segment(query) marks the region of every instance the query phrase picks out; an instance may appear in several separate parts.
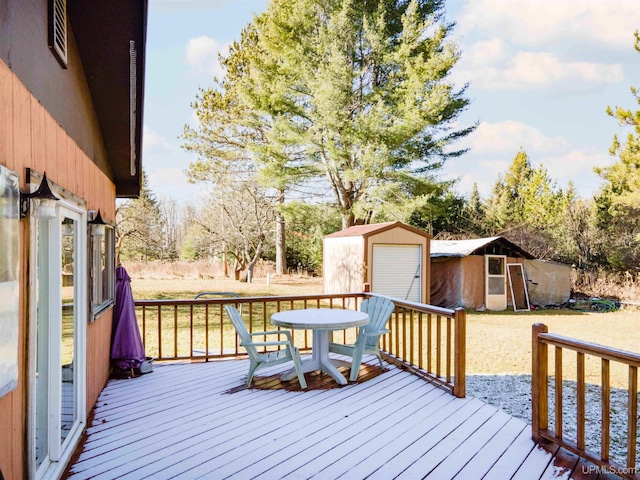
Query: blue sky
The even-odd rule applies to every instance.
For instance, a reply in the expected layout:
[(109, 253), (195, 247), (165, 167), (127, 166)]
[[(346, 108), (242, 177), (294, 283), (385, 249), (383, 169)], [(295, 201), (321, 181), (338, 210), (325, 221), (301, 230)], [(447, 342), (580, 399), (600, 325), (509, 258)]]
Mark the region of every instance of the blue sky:
[[(499, 174), (504, 174), (519, 149), (524, 148), (534, 166), (543, 165), (561, 187), (573, 181), (580, 195), (590, 198), (601, 182), (592, 167), (609, 165), (616, 159), (608, 153), (614, 132), (625, 136), (623, 131), (605, 111), (608, 105), (638, 109), (629, 88), (640, 85), (640, 54), (633, 49), (633, 32), (640, 27), (640, 10), (636, 0), (449, 0), (446, 5), (447, 18), (458, 23), (451, 38), (462, 48), (462, 58), (452, 73), (452, 80), (460, 85), (470, 83), (467, 95), (473, 102), (459, 119), (460, 126), (480, 121), (478, 130), (460, 145), (471, 149), (464, 157), (450, 161), (440, 175), (446, 179), (458, 179), (456, 190), (467, 196), (476, 182), (482, 196), (488, 196)], [(187, 184), (184, 172), (194, 157), (180, 148), (180, 138), (185, 124), (194, 124), (191, 106), (199, 87), (211, 86), (213, 76), (222, 74), (217, 61), (217, 52), (225, 50), (228, 43), (236, 39), (253, 14), (266, 10), (267, 0), (150, 0), (147, 47), (143, 149), (143, 164), (153, 190), (159, 199), (186, 202), (195, 201), (200, 187)]]

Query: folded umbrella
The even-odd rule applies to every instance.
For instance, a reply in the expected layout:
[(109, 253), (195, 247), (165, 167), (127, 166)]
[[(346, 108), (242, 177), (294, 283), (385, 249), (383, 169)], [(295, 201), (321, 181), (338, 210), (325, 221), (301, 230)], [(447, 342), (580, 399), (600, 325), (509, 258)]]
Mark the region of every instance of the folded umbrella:
[(135, 311), (135, 303), (130, 285), (131, 279), (124, 267), (120, 266), (116, 268), (116, 294), (112, 333), (111, 360), (112, 364), (121, 369), (126, 370), (139, 367), (146, 358)]

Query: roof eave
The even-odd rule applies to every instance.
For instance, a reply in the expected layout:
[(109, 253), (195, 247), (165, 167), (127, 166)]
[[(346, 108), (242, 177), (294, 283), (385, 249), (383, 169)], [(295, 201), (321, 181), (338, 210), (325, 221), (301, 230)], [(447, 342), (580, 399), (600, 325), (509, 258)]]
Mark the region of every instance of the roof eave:
[[(89, 2), (78, 0), (70, 0), (68, 5), (69, 17), (72, 26), (103, 138), (117, 197), (137, 197), (140, 191), (142, 176), (142, 145), (146, 36), (148, 12), (148, 0), (96, 0)], [(131, 88), (132, 83), (130, 49), (130, 41), (134, 42), (136, 55), (135, 64), (135, 88)], [(132, 101), (132, 92), (135, 92), (135, 102)]]

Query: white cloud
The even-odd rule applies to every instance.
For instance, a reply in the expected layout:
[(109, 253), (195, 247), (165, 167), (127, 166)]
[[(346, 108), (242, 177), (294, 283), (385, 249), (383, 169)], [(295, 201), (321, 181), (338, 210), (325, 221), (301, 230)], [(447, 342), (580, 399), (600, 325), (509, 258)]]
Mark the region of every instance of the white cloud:
[[(535, 165), (541, 164), (548, 172), (550, 177), (558, 180), (563, 183), (573, 180), (574, 184), (582, 190), (590, 188), (600, 184), (601, 179), (594, 171), (594, 166), (602, 167), (609, 166), (617, 160), (607, 152), (596, 148), (585, 148), (583, 149), (573, 149), (563, 154), (537, 158), (539, 159), (531, 163)], [(589, 185), (577, 185), (581, 182), (587, 182)]]
[(481, 123), (470, 139), (470, 155), (479, 159), (483, 174), (495, 180), (499, 174), (504, 174), (520, 149), (524, 150), (528, 155), (533, 166), (543, 165), (551, 177), (562, 182), (567, 182), (572, 179), (588, 176), (598, 178), (593, 172), (594, 167), (598, 166), (602, 167), (610, 165), (616, 161), (615, 157), (611, 156), (608, 151), (595, 147), (584, 146), (578, 149), (561, 136), (549, 137), (537, 128), (514, 121), (506, 121), (492, 124), (485, 122)]
[(194, 109), (191, 113), (189, 127), (195, 130), (198, 130), (201, 126), (201, 124), (198, 116), (196, 111)]
[(458, 20), (458, 27), (461, 35), (473, 31), (490, 32), (510, 39), (514, 44), (529, 47), (546, 45), (567, 39), (577, 39), (584, 42), (602, 44), (615, 48), (630, 48), (633, 41), (633, 33), (640, 24), (640, 9), (637, 0), (562, 0), (513, 1), (497, 0), (469, 0), (465, 4)]
[(158, 168), (148, 174), (149, 186), (156, 196), (163, 199), (172, 199), (176, 201), (187, 201), (192, 200), (198, 196), (198, 193), (202, 190), (202, 186), (193, 184), (188, 182), (186, 175), (183, 169), (177, 168)]
[(493, 37), (487, 40), (478, 41), (472, 44), (463, 51), (462, 61), (468, 66), (473, 66), (471, 67), (499, 64), (507, 58), (507, 47), (505, 43), (501, 38)]
[[(502, 160), (485, 160), (481, 161), (481, 165), (482, 169), (490, 175), (494, 182), (500, 174), (504, 174), (513, 160), (513, 157)], [(515, 158), (515, 152), (514, 155)]]
[(210, 37), (204, 36), (188, 39), (185, 49), (185, 57), (187, 64), (191, 67), (193, 71), (204, 73), (221, 78), (224, 74), (223, 68), (220, 64), (218, 58), (219, 53), (226, 55), (228, 52), (230, 44), (228, 43), (222, 44)]
[[(606, 150), (594, 147), (576, 147), (559, 135), (553, 137), (546, 135), (539, 129), (516, 121), (509, 120), (504, 122), (492, 123), (483, 122), (466, 141), (470, 151), (462, 158), (447, 164), (444, 171), (446, 179), (458, 179), (456, 190), (465, 195), (469, 195), (475, 183), (482, 197), (488, 197), (499, 175), (504, 176), (518, 151), (522, 149), (527, 153), (533, 167), (543, 166), (547, 171), (551, 179), (557, 181), (560, 187), (566, 188), (571, 180), (580, 196), (587, 198), (592, 196), (601, 184), (601, 178), (593, 171), (594, 167), (611, 165), (615, 160)], [(463, 171), (464, 175), (454, 174)]]
[(175, 186), (179, 186), (187, 184), (186, 176), (183, 170), (178, 168), (159, 168), (149, 175), (150, 181), (164, 187)]
[(512, 158), (521, 148), (528, 153), (558, 151), (563, 151), (569, 148), (569, 142), (561, 136), (550, 137), (545, 135), (542, 131), (532, 126), (510, 120), (494, 123), (482, 122), (470, 136), (468, 140), (471, 153), (487, 153), (506, 154)]
[[(455, 185), (455, 190), (460, 194), (466, 197), (470, 197), (473, 190), (474, 184), (478, 189), (480, 196), (486, 198), (491, 191), (493, 184), (488, 178), (479, 178), (473, 175), (466, 174), (459, 177), (452, 175), (447, 175), (445, 179), (450, 180), (458, 179)], [(495, 182), (495, 177), (492, 182)]]
[[(462, 71), (458, 72), (458, 77), (471, 79), (471, 83), (475, 87), (491, 90), (500, 89), (520, 90), (531, 89), (547, 89), (554, 86), (571, 84), (575, 86), (611, 84), (621, 82), (624, 78), (622, 65), (580, 62), (564, 62), (550, 52), (524, 52), (520, 51), (510, 61), (495, 67), (495, 57), (484, 54), (468, 59), (469, 68), (462, 64)], [(470, 53), (476, 52), (476, 48), (471, 48)]]
[(147, 153), (152, 153), (156, 152), (169, 151), (172, 149), (172, 145), (164, 138), (159, 134), (146, 125), (143, 125), (143, 150)]

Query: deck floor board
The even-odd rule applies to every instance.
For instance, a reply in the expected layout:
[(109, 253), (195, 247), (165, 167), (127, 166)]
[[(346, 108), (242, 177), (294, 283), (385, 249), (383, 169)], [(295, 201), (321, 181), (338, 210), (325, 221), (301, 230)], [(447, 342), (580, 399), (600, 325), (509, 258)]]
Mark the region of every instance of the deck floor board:
[[(366, 479), (451, 479), (566, 478), (596, 478), (583, 475), (585, 462), (558, 449), (543, 449), (532, 443), (530, 426), (475, 398), (459, 399), (417, 376), (390, 365), (382, 371), (372, 356), (362, 368), (358, 382), (339, 387), (328, 375), (306, 374), (309, 389), (301, 390), (297, 381), (281, 382), (279, 378), (286, 366), (259, 371), (250, 389), (245, 388), (248, 360), (234, 360), (190, 363), (155, 364), (153, 373), (132, 379), (110, 380), (97, 403), (83, 441), (63, 478), (75, 480), (90, 479), (245, 479), (277, 480), (282, 479), (351, 480)], [(349, 369), (342, 368), (343, 375), (348, 376)]]

